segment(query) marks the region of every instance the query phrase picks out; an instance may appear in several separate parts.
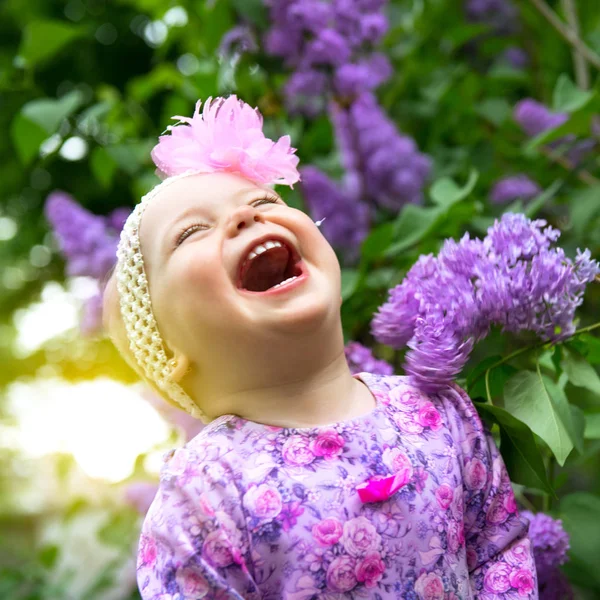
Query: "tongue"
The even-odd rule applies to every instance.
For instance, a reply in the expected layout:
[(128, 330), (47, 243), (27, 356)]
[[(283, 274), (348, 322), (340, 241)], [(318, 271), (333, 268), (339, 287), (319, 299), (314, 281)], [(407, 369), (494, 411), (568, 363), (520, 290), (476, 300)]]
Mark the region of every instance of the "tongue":
[(245, 272), (242, 278), (242, 287), (247, 290), (260, 292), (265, 291), (284, 280), (289, 258), (289, 253), (287, 249), (283, 247), (275, 247), (268, 250), (251, 260), (249, 267)]

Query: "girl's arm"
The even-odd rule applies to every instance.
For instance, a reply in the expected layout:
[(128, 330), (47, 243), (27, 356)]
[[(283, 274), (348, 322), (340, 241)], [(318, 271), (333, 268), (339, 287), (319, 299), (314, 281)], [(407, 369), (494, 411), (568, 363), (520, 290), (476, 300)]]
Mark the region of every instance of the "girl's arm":
[(466, 553), (472, 593), (477, 600), (494, 600), (518, 598), (524, 600), (538, 600), (538, 586), (534, 560), (528, 533), (529, 522), (519, 515), (510, 480), (502, 458), (491, 434), (484, 427), (472, 402), (465, 392), (456, 386), (446, 396), (447, 413), (453, 416), (451, 426), (460, 444), (463, 468), (464, 518)]
[(142, 600), (160, 600), (174, 598), (181, 600), (196, 600), (202, 598), (217, 598), (221, 600), (253, 600), (260, 597), (250, 572), (251, 556), (239, 495), (233, 483), (231, 471), (223, 464), (208, 464), (188, 449), (179, 449), (163, 468), (159, 491), (144, 520), (138, 549), (137, 578)]

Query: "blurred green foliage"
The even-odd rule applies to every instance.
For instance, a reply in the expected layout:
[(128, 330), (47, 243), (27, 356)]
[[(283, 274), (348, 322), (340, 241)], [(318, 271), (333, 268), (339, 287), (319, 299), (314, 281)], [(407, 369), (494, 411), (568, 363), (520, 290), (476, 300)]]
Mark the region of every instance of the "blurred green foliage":
[[(5, 134), (0, 140), (0, 216), (17, 224), (16, 234), (0, 241), (0, 387), (37, 372), (49, 363), (70, 381), (106, 374), (127, 382), (135, 379), (105, 339), (59, 339), (24, 358), (14, 354), (14, 312), (38, 300), (45, 282), (64, 280), (64, 264), (42, 214), (45, 197), (52, 189), (64, 189), (95, 214), (106, 214), (119, 206), (131, 206), (157, 182), (148, 152), (173, 114), (190, 114), (197, 99), (234, 92), (263, 111), (268, 135), (291, 134), (303, 164), (314, 163), (335, 176), (343, 174), (328, 118), (309, 120), (286, 113), (280, 92), (288, 74), (281, 63), (263, 54), (220, 56), (218, 49), (222, 36), (241, 19), (263, 32), (269, 18), (261, 0), (183, 0), (177, 4), (155, 0), (5, 0), (0, 6), (0, 125)], [(574, 83), (571, 48), (527, 1), (518, 2), (523, 26), (519, 33), (501, 38), (484, 26), (466, 23), (462, 0), (395, 0), (388, 5), (391, 27), (383, 48), (394, 63), (394, 77), (377, 92), (381, 102), (402, 132), (414, 137), (420, 149), (434, 158), (434, 173), (424, 206), (406, 206), (398, 215), (382, 214), (363, 245), (360, 263), (343, 271), (343, 322), (347, 337), (370, 344), (369, 323), (373, 313), (420, 255), (438, 250), (443, 239), (469, 232), (479, 236), (505, 209), (545, 218), (564, 232), (560, 243), (571, 257), (577, 248), (590, 248), (596, 258), (600, 252), (600, 165), (596, 151), (578, 168), (549, 153), (546, 144), (567, 134), (589, 135), (592, 119), (600, 113), (600, 78), (591, 69), (593, 87), (584, 90)], [(595, 330), (560, 347), (515, 354), (515, 360), (504, 360), (523, 345), (494, 332), (475, 352), (464, 382), (484, 416), (501, 427), (501, 450), (514, 480), (525, 486), (521, 499), (560, 516), (571, 536), (571, 560), (565, 569), (584, 597), (595, 598), (600, 594), (600, 519), (600, 343)], [(20, 568), (2, 559), (0, 597), (13, 600), (68, 597), (47, 578), (60, 550), (48, 547), (33, 555), (35, 522), (26, 521), (12, 532), (26, 545)], [(529, 96), (570, 115), (566, 124), (529, 141), (511, 117), (516, 101)], [(494, 206), (487, 200), (492, 183), (502, 176), (524, 171), (546, 191), (529, 205)], [(600, 13), (597, 0), (577, 0), (582, 40), (600, 54)], [(107, 543), (130, 544), (135, 521), (114, 511), (110, 525), (98, 534)], [(591, 286), (579, 314), (582, 327), (599, 320), (600, 286)], [(528, 69), (515, 70), (498, 58), (506, 48), (516, 45), (526, 49), (532, 61)], [(52, 250), (52, 261), (39, 267), (31, 260), (32, 247), (42, 245)], [(60, 150), (74, 138), (83, 141), (83, 153), (72, 161)], [(379, 355), (400, 366), (403, 353), (379, 347)], [(291, 205), (304, 207), (298, 191), (283, 191)], [(103, 581), (89, 597), (102, 597)]]

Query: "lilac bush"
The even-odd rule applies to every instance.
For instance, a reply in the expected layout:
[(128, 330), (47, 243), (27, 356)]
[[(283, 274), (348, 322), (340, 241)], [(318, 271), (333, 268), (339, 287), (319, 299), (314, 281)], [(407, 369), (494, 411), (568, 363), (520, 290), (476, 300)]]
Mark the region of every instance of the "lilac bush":
[(565, 576), (560, 571), (559, 567), (567, 562), (568, 558), (567, 553), (570, 547), (569, 535), (564, 531), (561, 520), (554, 519), (550, 516), (542, 512), (534, 514), (529, 511), (522, 511), (522, 515), (530, 521), (529, 534), (533, 548), (541, 600), (566, 600), (573, 597), (573, 592)]
[[(549, 110), (545, 105), (530, 98), (526, 98), (515, 104), (513, 117), (529, 137), (534, 137), (546, 131), (557, 127), (565, 123), (569, 118), (568, 114), (560, 112), (556, 113)], [(568, 135), (548, 144), (549, 148), (560, 150), (562, 146), (566, 147), (566, 156), (576, 167), (597, 148), (597, 142), (592, 138), (578, 139), (573, 135)]]
[(413, 139), (399, 133), (395, 125), (382, 110), (373, 94), (364, 92), (347, 110), (334, 103), (331, 108), (331, 116), (345, 169), (362, 186), (356, 191), (372, 205), (381, 207), (397, 212), (405, 203), (420, 203), (422, 199), (422, 191), (431, 171), (431, 159), (419, 151)]
[(350, 261), (357, 257), (357, 251), (368, 232), (369, 226), (369, 207), (353, 197), (316, 167), (308, 166), (301, 170), (301, 187), (306, 203), (315, 221), (325, 219), (321, 226), (321, 230), (332, 246), (345, 252), (346, 258)]
[(508, 213), (490, 227), (484, 240), (471, 239), (467, 233), (459, 242), (447, 239), (437, 257), (423, 255), (409, 272), (403, 282), (390, 291), (388, 299), (379, 309), (372, 322), (372, 331), (377, 341), (399, 348), (408, 345), (405, 369), (417, 385), (430, 392), (438, 390), (452, 381), (465, 364), (474, 343), (484, 338), (493, 324), (510, 333), (532, 332), (543, 340), (563, 339), (573, 334), (575, 310), (582, 302), (586, 286), (600, 273), (600, 266), (591, 257), (589, 250), (577, 252), (575, 260), (568, 258), (561, 247), (551, 247), (561, 234), (541, 220), (530, 221), (524, 215)]
[[(66, 274), (70, 276), (85, 276), (94, 278), (99, 282), (103, 281), (116, 262), (116, 252), (119, 234), (132, 209), (125, 207), (119, 207), (104, 217), (89, 212), (67, 193), (57, 190), (48, 195), (45, 205), (45, 216), (50, 224), (66, 263)], [(99, 292), (87, 300), (83, 307), (80, 322), (81, 332), (85, 335), (92, 335), (100, 331), (102, 319), (102, 294)]]
[(45, 206), (45, 215), (50, 224), (59, 244), (60, 249), (66, 260), (66, 271), (69, 276), (87, 276), (100, 279), (107, 273), (116, 261), (116, 251), (118, 240), (117, 232), (107, 222), (105, 218), (93, 214), (86, 210), (67, 193), (60, 191), (54, 191), (48, 196)]
[(503, 178), (495, 183), (490, 194), (490, 199), (493, 203), (500, 204), (504, 204), (518, 199), (529, 200), (540, 194), (542, 190), (539, 185), (524, 174), (520, 174)]

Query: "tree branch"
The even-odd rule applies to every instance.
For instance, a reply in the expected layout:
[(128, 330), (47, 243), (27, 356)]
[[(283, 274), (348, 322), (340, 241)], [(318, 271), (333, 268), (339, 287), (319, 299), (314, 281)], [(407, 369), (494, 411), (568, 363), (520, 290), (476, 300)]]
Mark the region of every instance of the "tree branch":
[[(578, 87), (585, 90), (589, 89), (589, 75), (588, 66), (585, 58), (577, 48), (573, 47), (572, 51), (575, 75)], [(574, 0), (561, 0), (562, 7), (564, 12), (567, 23), (575, 35), (580, 39), (580, 28), (576, 5)]]
[(545, 0), (529, 0), (535, 7), (557, 31), (568, 43), (572, 46), (591, 64), (600, 70), (600, 56), (588, 47), (579, 37), (574, 30), (563, 22), (550, 7), (546, 4)]

